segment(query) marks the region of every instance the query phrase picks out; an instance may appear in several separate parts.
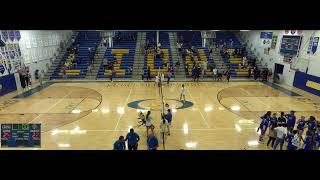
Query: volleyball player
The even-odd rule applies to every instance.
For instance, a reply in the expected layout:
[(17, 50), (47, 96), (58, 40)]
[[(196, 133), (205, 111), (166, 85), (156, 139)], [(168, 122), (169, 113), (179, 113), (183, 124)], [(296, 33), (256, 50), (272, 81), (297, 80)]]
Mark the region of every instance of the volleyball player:
[(182, 86), (182, 87), (180, 91), (180, 96), (179, 100), (181, 101), (183, 97), (183, 103), (185, 103), (185, 92), (186, 90), (183, 83)]

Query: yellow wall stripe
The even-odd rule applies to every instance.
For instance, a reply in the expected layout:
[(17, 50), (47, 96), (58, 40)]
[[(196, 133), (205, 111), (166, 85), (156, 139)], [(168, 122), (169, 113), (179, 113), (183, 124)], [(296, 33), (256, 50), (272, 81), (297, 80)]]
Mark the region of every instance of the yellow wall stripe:
[(318, 83), (308, 80), (306, 84), (306, 86), (317, 90), (320, 90), (320, 83)]

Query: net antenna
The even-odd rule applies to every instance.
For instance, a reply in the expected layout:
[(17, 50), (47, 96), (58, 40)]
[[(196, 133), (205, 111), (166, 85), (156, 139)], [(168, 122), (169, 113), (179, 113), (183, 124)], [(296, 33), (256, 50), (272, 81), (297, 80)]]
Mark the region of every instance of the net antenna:
[(161, 77), (162, 77), (162, 73), (160, 67), (158, 71), (159, 82), (158, 86), (159, 88), (159, 94), (161, 105), (161, 115), (164, 114), (164, 98), (162, 85), (163, 85)]

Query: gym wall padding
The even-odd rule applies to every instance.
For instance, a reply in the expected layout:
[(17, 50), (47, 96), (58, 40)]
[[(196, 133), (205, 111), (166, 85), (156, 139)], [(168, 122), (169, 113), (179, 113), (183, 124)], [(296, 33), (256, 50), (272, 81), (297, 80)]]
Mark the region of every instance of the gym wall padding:
[(0, 96), (2, 96), (11, 92), (17, 90), (16, 82), (15, 79), (14, 74), (10, 74), (5, 76), (0, 77)]
[(320, 96), (320, 77), (315, 76), (311, 75), (301, 72), (296, 72), (295, 75), (293, 85), (295, 87), (313, 94), (319, 96)]

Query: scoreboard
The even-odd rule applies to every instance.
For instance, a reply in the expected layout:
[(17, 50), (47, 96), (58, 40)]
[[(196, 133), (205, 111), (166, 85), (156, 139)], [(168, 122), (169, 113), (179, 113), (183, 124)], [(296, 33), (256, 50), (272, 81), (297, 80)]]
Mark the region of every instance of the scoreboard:
[(302, 36), (283, 36), (280, 47), (280, 53), (292, 55), (297, 55), (300, 49)]
[(2, 148), (11, 147), (27, 147), (40, 148), (41, 146), (41, 124), (1, 124), (1, 146)]

